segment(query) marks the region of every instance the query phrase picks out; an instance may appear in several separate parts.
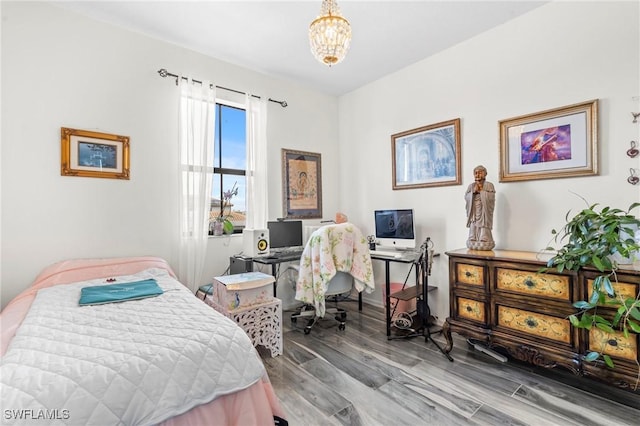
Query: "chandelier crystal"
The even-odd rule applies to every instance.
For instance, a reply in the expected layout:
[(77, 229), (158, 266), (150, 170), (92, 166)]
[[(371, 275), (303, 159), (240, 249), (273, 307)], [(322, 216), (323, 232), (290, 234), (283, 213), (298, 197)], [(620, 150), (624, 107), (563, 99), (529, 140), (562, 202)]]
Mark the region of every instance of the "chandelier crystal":
[(340, 10), (335, 0), (323, 0), (321, 8), (320, 15), (310, 24), (309, 31), (309, 35), (311, 51), (317, 60), (329, 66), (339, 63), (344, 59), (349, 48), (351, 39), (351, 28), (349, 23), (345, 18), (341, 16)]

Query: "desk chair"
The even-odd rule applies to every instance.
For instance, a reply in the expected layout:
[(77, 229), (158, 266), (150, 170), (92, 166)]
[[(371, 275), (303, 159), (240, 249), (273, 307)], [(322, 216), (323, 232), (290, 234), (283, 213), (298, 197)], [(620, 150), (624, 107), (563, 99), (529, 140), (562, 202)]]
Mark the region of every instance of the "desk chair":
[(353, 287), (359, 292), (363, 291), (372, 292), (374, 288), (373, 272), (367, 242), (360, 230), (351, 223), (346, 222), (341, 224), (323, 226), (312, 233), (306, 245), (297, 270), (296, 287), (296, 300), (306, 303), (290, 317), (294, 323), (301, 317), (310, 318), (304, 329), (305, 334), (309, 333), (314, 324), (328, 312), (339, 322), (339, 330), (345, 330), (346, 311), (337, 307), (326, 308), (326, 298), (338, 300), (336, 296), (351, 293)]
[[(325, 293), (325, 299), (329, 299), (333, 298), (335, 303), (335, 307), (327, 307), (325, 310), (325, 315), (328, 314), (334, 315), (335, 320), (338, 321), (338, 329), (342, 331), (346, 329), (346, 324), (347, 312), (343, 309), (338, 307), (337, 303), (339, 296), (347, 296), (351, 293), (354, 282), (353, 278), (350, 274), (343, 272), (337, 272), (335, 276), (329, 281), (327, 289)], [(291, 316), (292, 323), (297, 323), (298, 318), (308, 318), (307, 324), (304, 328), (304, 334), (309, 334), (312, 328), (321, 318), (316, 314), (316, 310), (314, 306), (309, 304), (305, 304), (297, 309)], [(299, 269), (298, 265), (293, 265), (288, 268), (295, 270), (296, 276)]]

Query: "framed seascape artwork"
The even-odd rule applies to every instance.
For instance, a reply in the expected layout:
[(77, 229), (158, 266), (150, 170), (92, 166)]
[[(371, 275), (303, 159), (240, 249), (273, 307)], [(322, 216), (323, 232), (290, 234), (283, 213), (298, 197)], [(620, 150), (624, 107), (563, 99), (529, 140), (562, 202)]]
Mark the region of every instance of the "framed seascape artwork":
[(395, 134), (391, 136), (392, 152), (392, 186), (394, 190), (454, 185), (461, 185), (461, 153), (460, 118), (434, 124)]
[(129, 164), (130, 160), (129, 147), (129, 137), (62, 127), (61, 132), (61, 176), (74, 176), (121, 179), (129, 180), (130, 176)]
[(597, 100), (590, 101), (504, 120), (499, 122), (500, 138), (500, 181), (504, 182), (594, 175), (598, 175), (597, 140)]
[(321, 156), (319, 153), (315, 153), (282, 149), (283, 204), (283, 212), (285, 218), (322, 218), (322, 197)]

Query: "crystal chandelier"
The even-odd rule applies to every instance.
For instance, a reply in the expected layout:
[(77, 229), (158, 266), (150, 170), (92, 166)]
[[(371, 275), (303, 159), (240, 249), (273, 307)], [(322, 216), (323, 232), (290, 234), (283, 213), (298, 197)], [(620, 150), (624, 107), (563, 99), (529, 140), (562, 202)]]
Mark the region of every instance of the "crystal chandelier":
[(349, 22), (341, 16), (339, 8), (335, 0), (323, 0), (321, 8), (320, 15), (310, 24), (309, 31), (309, 35), (311, 51), (317, 60), (329, 66), (339, 63), (343, 60), (349, 48), (351, 37), (351, 28)]

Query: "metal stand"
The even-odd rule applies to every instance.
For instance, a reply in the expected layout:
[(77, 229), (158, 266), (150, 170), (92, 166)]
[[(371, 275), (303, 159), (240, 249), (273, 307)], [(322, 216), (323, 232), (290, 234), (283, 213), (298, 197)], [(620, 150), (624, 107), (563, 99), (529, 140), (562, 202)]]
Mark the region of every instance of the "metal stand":
[[(421, 247), (421, 256), (419, 262), (421, 270), (423, 285), (423, 293), (422, 300), (417, 300), (417, 306), (418, 316), (422, 318), (423, 334), (425, 337), (425, 342), (431, 341), (449, 361), (454, 362), (453, 358), (431, 337), (431, 332), (429, 327), (430, 311), (428, 303), (428, 295), (429, 291), (428, 286), (428, 278), (431, 272), (431, 267), (433, 260), (433, 256), (434, 252), (433, 247), (433, 243), (428, 236)], [(426, 335), (424, 334), (426, 329)]]

